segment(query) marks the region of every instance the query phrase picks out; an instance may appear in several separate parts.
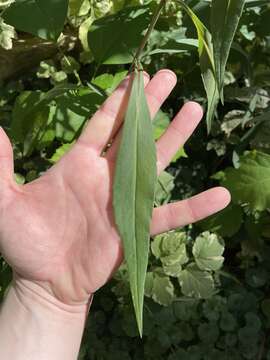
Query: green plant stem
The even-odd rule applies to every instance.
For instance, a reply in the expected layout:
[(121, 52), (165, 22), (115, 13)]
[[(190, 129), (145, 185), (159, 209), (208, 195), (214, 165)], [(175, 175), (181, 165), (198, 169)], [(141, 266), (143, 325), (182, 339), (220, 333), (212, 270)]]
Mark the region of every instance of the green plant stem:
[[(59, 52), (65, 60), (70, 68), (72, 69), (72, 66), (68, 58), (64, 53), (62, 49), (58, 46), (58, 50)], [(82, 85), (82, 82), (80, 78), (79, 74), (77, 70), (73, 69), (72, 71), (77, 81), (77, 85), (80, 86)]]
[(151, 34), (160, 16), (162, 10), (167, 0), (161, 0), (153, 16), (150, 24), (140, 46), (139, 47), (134, 57), (134, 59), (129, 71), (129, 72), (133, 71), (133, 69), (135, 65), (140, 59), (141, 54), (144, 49)]
[[(77, 80), (77, 85), (80, 86), (82, 85), (82, 82), (80, 78), (79, 74), (77, 70), (73, 69), (72, 72), (73, 70), (73, 73)], [(72, 66), (67, 56), (63, 53), (65, 61), (67, 62), (68, 66), (72, 69)]]

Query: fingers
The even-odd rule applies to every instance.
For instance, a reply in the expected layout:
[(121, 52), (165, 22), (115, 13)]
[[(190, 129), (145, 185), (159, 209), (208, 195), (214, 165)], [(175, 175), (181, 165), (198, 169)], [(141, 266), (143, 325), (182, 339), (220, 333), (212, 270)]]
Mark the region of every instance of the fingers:
[(13, 181), (14, 170), (13, 157), (13, 149), (9, 139), (2, 127), (0, 127), (0, 181), (10, 182)]
[(195, 129), (202, 118), (203, 114), (202, 109), (200, 105), (194, 102), (187, 102), (182, 108), (171, 123), (166, 131), (157, 142), (157, 160), (158, 173), (164, 170), (169, 164), (171, 160), (181, 146), (183, 146)]
[[(108, 99), (101, 106), (91, 119), (83, 132), (78, 140), (78, 143), (86, 144), (100, 153), (101, 153), (104, 148), (117, 131), (123, 120), (123, 118), (126, 108), (131, 83), (129, 75), (118, 87)], [(144, 72), (144, 76), (145, 86), (149, 81), (149, 75)]]
[[(148, 84), (145, 89), (145, 92), (150, 113), (152, 120), (160, 108), (171, 92), (175, 86), (177, 81), (176, 75), (170, 70), (165, 69), (158, 72), (157, 73)], [(113, 143), (113, 144), (106, 154), (106, 158), (111, 161), (115, 160), (117, 152), (121, 138), (121, 131), (117, 136)]]
[(229, 204), (231, 199), (229, 191), (226, 189), (221, 187), (217, 187), (204, 192), (189, 199), (165, 205), (158, 208), (154, 209), (151, 227), (151, 234), (154, 235), (178, 228), (203, 219), (225, 208)]

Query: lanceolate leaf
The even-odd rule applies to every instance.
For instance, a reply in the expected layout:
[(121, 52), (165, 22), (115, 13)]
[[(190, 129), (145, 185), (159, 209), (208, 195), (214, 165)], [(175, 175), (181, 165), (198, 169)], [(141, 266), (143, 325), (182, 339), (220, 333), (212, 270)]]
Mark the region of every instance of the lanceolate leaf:
[(56, 41), (63, 29), (67, 15), (68, 7), (68, 0), (16, 0), (5, 10), (2, 16), (7, 23), (13, 26), (18, 30), (30, 33), (43, 39)]
[(183, 38), (185, 39), (180, 39), (177, 41), (172, 40), (168, 41), (165, 45), (159, 48), (153, 50), (148, 53), (146, 53), (146, 55), (163, 54), (161, 53), (168, 54), (172, 54), (183, 53), (187, 51), (197, 50), (198, 46), (198, 40), (194, 39), (187, 39)]
[(219, 95), (218, 88), (215, 75), (215, 69), (213, 51), (212, 37), (209, 31), (187, 4), (181, 0), (178, 0), (195, 25), (197, 31), (199, 43), (199, 54), (202, 77), (204, 85), (207, 95), (208, 104), (207, 119), (207, 123), (208, 133), (211, 129), (212, 122), (219, 99)]
[(135, 310), (139, 331), (142, 336), (144, 288), (148, 261), (150, 233), (149, 232), (154, 199), (154, 192), (157, 179), (156, 158), (156, 150), (153, 135), (153, 131), (149, 111), (145, 97), (143, 75), (141, 71), (135, 70), (128, 107), (125, 118), (123, 133), (118, 155), (115, 173), (114, 184), (114, 198), (113, 200), (115, 219), (123, 243), (126, 263), (128, 268), (132, 298)]
[(212, 0), (211, 23), (214, 51), (214, 57), (216, 73), (216, 77), (218, 84), (219, 92), (223, 103), (223, 93), (224, 77), (226, 65), (228, 58), (230, 50), (237, 27), (244, 8), (245, 0)]

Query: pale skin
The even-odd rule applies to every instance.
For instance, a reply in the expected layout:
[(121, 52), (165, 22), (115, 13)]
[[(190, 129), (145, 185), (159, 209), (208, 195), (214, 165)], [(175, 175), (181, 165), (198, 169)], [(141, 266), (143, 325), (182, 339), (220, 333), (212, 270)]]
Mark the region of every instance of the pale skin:
[[(125, 79), (92, 118), (74, 146), (59, 162), (37, 180), (24, 186), (17, 185), (14, 181), (13, 156), (11, 143), (2, 129), (0, 134), (0, 251), (14, 270), (14, 279), (3, 304), (0, 316), (0, 358), (18, 360), (51, 359), (76, 359), (78, 354), (85, 321), (92, 299), (92, 295), (110, 279), (123, 260), (123, 252), (120, 239), (114, 223), (112, 203), (112, 188), (114, 168), (120, 139), (123, 116), (126, 107), (129, 84), (129, 79)], [(150, 233), (154, 235), (198, 221), (226, 207), (230, 201), (230, 195), (226, 189), (219, 187), (204, 192), (189, 199), (154, 209)], [(178, 113), (165, 133), (157, 142), (158, 173), (167, 167), (177, 150), (185, 143), (199, 123), (203, 115), (201, 107), (193, 102), (188, 102)], [(176, 75), (169, 70), (160, 70), (151, 80), (145, 73), (145, 90), (152, 119), (176, 84)], [(113, 138), (112, 145), (104, 156), (104, 150)]]

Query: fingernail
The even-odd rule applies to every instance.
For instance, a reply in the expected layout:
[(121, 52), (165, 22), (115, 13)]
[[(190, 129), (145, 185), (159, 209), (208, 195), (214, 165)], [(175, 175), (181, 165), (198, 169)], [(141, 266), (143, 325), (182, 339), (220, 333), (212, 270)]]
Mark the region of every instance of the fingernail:
[(175, 73), (172, 71), (168, 69), (161, 69), (163, 70), (159, 70), (158, 73), (161, 73), (167, 76), (171, 79), (172, 78), (176, 81), (177, 81), (177, 77)]

